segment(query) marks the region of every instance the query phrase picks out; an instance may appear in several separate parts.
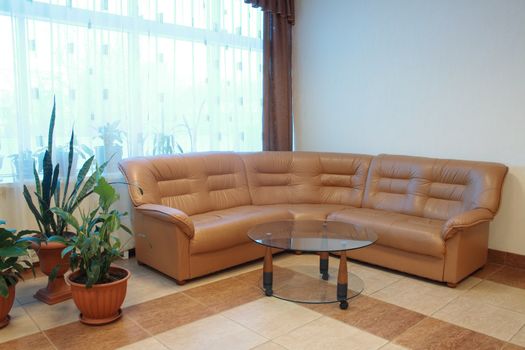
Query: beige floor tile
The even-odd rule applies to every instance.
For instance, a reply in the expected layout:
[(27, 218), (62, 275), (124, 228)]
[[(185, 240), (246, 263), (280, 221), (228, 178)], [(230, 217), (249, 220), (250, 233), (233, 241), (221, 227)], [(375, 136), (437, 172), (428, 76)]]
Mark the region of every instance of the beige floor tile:
[(152, 337), (151, 338), (147, 338), (138, 342), (122, 347), (121, 347), (117, 349), (126, 350), (145, 350), (143, 349), (152, 350), (167, 350), (168, 348), (161, 343), (156, 339)]
[(525, 323), (525, 315), (477, 301), (471, 299), (467, 297), (459, 297), (434, 314), (433, 317), (468, 329), (494, 337), (501, 340), (509, 340)]
[(463, 294), (481, 281), (479, 278), (471, 277), (464, 281), (455, 288), (450, 288), (445, 285), (429, 281), (409, 277), (405, 277), (371, 295), (373, 297), (426, 315), (430, 315), (444, 306), (457, 297)]
[(367, 266), (353, 263), (348, 263), (348, 271), (354, 273), (363, 280), (364, 284), (364, 289), (363, 294), (368, 295), (372, 294), (388, 286), (401, 279), (403, 277), (398, 274)]
[(172, 349), (183, 349), (187, 350), (196, 349), (249, 349), (261, 344), (265, 343), (267, 339), (220, 315), (216, 315), (183, 326), (157, 335), (156, 338), (163, 344)]
[(19, 304), (23, 305), (24, 304), (35, 302), (37, 300), (33, 296), (40, 288), (44, 288), (47, 284), (47, 277), (40, 277), (35, 279), (31, 278), (31, 279), (28, 278), (18, 283), (16, 289), (16, 295), (15, 297)]
[(525, 347), (525, 326), (524, 326), (511, 338), (510, 342), (517, 345)]
[(223, 312), (224, 316), (244, 326), (269, 339), (275, 338), (316, 319), (323, 316), (320, 314), (293, 303), (274, 298), (263, 298)]
[(134, 257), (129, 259), (123, 259), (115, 262), (114, 264), (121, 266), (129, 270), (132, 274), (133, 275), (137, 276), (138, 275), (151, 274), (149, 273), (154, 272), (156, 273), (154, 269), (151, 268), (144, 265), (139, 265)]
[(328, 317), (322, 317), (307, 324), (287, 334), (272, 340), (276, 343), (283, 346), (288, 349), (306, 349), (310, 350), (317, 349), (341, 349), (350, 350), (355, 349), (357, 350), (378, 349), (388, 342), (386, 340), (363, 331)]
[(154, 271), (150, 271), (148, 274), (132, 275), (128, 283), (127, 294), (123, 306), (126, 307), (158, 298), (174, 293), (179, 292), (181, 289), (174, 281)]
[(79, 320), (78, 319), (79, 312), (72, 299), (53, 305), (48, 305), (39, 301), (23, 305), (24, 309), (42, 330), (50, 329), (51, 328)]
[(481, 283), (470, 290), (464, 295), (470, 299), (500, 307), (525, 314), (525, 290), (486, 280)]
[(9, 313), (11, 319), (9, 325), (4, 328), (0, 330), (0, 343), (19, 338), (27, 335), (32, 334), (39, 332), (39, 329), (33, 320), (29, 316), (22, 307), (13, 307)]
[(387, 344), (380, 348), (380, 350), (407, 350), (409, 349), (391, 342)]
[(285, 348), (280, 345), (273, 342), (266, 342), (251, 349), (254, 350), (284, 350), (287, 348)]

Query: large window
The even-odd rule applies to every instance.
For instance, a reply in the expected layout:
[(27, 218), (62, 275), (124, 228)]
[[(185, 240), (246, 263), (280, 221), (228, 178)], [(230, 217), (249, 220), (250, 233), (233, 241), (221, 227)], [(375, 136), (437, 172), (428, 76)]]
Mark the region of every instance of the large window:
[(57, 117), (55, 162), (66, 162), (66, 147), (72, 126), (76, 133), (78, 154), (84, 157), (94, 154), (99, 162), (114, 156), (109, 172), (116, 171), (116, 164), (121, 157), (213, 150), (253, 151), (262, 149), (262, 13), (240, 0), (53, 0), (41, 1), (13, 0), (0, 3), (0, 182), (10, 183), (32, 178), (32, 163), (41, 164), (47, 133), (47, 128), (54, 94), (57, 102)]

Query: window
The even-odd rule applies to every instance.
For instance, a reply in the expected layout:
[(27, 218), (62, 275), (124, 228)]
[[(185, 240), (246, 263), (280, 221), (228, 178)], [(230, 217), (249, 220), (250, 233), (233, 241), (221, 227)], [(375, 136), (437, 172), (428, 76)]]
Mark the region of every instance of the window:
[(54, 94), (57, 102), (57, 123), (55, 133), (55, 161), (67, 163), (66, 151), (71, 129), (75, 129), (77, 153), (83, 158), (95, 154), (99, 163), (113, 156), (108, 172), (116, 172), (117, 161), (123, 157), (197, 151), (220, 150), (255, 151), (262, 149), (262, 12), (238, 0), (80, 0), (23, 1), (0, 2), (0, 46), (3, 52), (0, 57), (0, 181), (10, 183), (32, 178), (32, 163), (41, 164), (47, 136), (47, 128)]

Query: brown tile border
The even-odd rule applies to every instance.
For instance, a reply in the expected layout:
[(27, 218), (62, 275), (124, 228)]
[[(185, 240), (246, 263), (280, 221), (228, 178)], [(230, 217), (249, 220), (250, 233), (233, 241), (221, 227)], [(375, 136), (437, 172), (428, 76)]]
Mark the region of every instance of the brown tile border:
[(428, 317), (394, 339), (394, 343), (415, 350), (439, 349), (486, 350), (500, 350), (506, 343), (495, 338), (460, 327), (443, 321)]
[(9, 341), (0, 344), (0, 350), (34, 349), (43, 350), (54, 350), (56, 349), (51, 343), (46, 336), (42, 333), (38, 333), (26, 336)]
[(144, 329), (148, 332), (153, 335), (184, 325), (215, 314), (215, 312), (182, 292), (162, 297), (127, 307), (124, 312), (126, 316), (132, 319)]
[(45, 334), (57, 349), (95, 349), (100, 350), (113, 349), (134, 343), (144, 339), (150, 336), (146, 331), (130, 318), (125, 315), (119, 321), (103, 326), (86, 326), (78, 321), (44, 331)]
[(349, 301), (349, 308), (346, 310), (342, 310), (335, 304), (317, 304), (303, 305), (317, 312), (355, 327), (390, 341), (410, 328), (425, 318), (426, 316), (410, 310), (367, 296), (362, 295)]
[(525, 269), (525, 255), (521, 255), (509, 252), (499, 251), (500, 250), (488, 249), (488, 262), (493, 263), (505, 265), (513, 267), (521, 268)]

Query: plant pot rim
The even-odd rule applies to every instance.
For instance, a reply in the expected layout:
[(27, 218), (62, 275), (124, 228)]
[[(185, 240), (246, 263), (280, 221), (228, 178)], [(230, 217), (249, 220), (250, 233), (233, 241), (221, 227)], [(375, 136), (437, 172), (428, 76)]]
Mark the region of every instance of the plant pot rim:
[[(110, 266), (110, 271), (113, 270), (118, 270), (125, 271), (127, 275), (123, 278), (109, 283), (95, 284), (90, 288), (103, 288), (121, 283), (129, 279), (131, 275), (131, 273), (128, 269), (118, 266)], [(73, 282), (72, 279), (80, 274), (80, 270), (77, 270), (65, 276), (67, 283), (71, 285), (72, 286), (79, 288), (86, 288), (86, 285), (84, 284)]]
[[(31, 247), (33, 250), (44, 249), (53, 249), (64, 248), (68, 245), (58, 242), (49, 242), (45, 239), (41, 238), (46, 236), (42, 234), (36, 234), (32, 236), (41, 240), (41, 243), (37, 244), (33, 242), (31, 242)], [(67, 232), (66, 231), (67, 235), (63, 237), (67, 239), (75, 235), (75, 233), (71, 232)]]
[(30, 244), (31, 249), (32, 249), (38, 252), (38, 250), (47, 250), (60, 249), (64, 249), (67, 245), (57, 242), (50, 242), (44, 241), (39, 244), (32, 242)]

